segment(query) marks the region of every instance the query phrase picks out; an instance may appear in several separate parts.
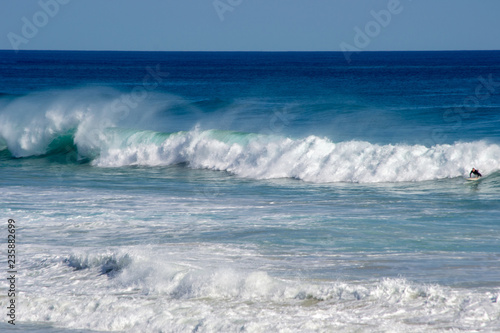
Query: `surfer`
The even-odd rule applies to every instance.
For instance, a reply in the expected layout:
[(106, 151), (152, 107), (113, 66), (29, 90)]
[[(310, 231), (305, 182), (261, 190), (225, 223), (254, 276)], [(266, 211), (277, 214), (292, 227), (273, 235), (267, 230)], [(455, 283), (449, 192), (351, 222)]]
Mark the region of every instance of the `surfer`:
[(479, 172), (480, 171), (474, 168), (473, 167), (469, 175), (470, 178), (472, 174), (476, 175), (476, 177), (482, 177), (481, 173)]

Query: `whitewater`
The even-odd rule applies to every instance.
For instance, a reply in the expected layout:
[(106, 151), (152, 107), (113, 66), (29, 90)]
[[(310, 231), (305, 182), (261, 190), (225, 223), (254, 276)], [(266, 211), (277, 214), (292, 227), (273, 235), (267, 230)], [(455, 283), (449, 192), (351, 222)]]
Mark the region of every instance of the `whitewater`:
[[(500, 79), (499, 52), (427, 52), (363, 53), (348, 65), (341, 53), (320, 53), (60, 52), (0, 52), (0, 239), (0, 271), (7, 276), (7, 220), (16, 220), (16, 327), (2, 315), (0, 330), (44, 333), (77, 332), (500, 332), (500, 111), (500, 96), (494, 83), (477, 98), (475, 92), (483, 77), (495, 83)], [(161, 82), (144, 87), (143, 78), (152, 67), (163, 73)], [(0, 308), (5, 309), (10, 301), (6, 279), (0, 283)], [(484, 176), (474, 183), (466, 180), (473, 166)], [(476, 96), (478, 104), (465, 104)]]
[[(382, 145), (361, 141), (333, 142), (327, 138), (311, 135), (304, 138), (292, 138), (265, 134), (215, 130), (201, 130), (198, 126), (187, 132), (165, 133), (131, 128), (133, 119), (125, 119), (121, 113), (113, 112), (119, 97), (119, 92), (107, 91), (110, 96), (88, 105), (89, 95), (101, 91), (83, 90), (54, 92), (53, 100), (39, 94), (18, 98), (5, 107), (0, 119), (0, 144), (15, 157), (37, 156), (74, 149), (78, 160), (90, 159), (92, 165), (100, 167), (147, 166), (167, 166), (185, 163), (189, 168), (226, 171), (239, 176), (256, 179), (293, 178), (311, 182), (387, 182), (418, 181), (458, 177), (466, 175), (472, 165), (481, 165), (486, 175), (500, 170), (500, 146), (485, 141), (459, 142), (428, 147), (421, 145), (393, 144)], [(155, 121), (152, 111), (147, 122)], [(19, 110), (38, 110), (35, 114)], [(40, 99), (44, 106), (40, 109)]]

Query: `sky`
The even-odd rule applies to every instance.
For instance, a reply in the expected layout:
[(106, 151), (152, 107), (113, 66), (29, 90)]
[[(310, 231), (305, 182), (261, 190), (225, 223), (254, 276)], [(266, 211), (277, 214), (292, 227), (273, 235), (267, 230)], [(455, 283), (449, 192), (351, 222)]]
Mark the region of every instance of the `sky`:
[(136, 51), (358, 51), (433, 50), (500, 50), (500, 0), (494, 0), (2, 0), (0, 6), (0, 49), (31, 50), (113, 50)]

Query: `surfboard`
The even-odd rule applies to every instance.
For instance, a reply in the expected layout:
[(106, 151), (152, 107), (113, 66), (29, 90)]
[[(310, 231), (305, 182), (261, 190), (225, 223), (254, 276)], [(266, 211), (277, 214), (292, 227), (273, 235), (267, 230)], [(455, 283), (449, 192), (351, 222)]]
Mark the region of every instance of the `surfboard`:
[(481, 179), (481, 177), (468, 177), (470, 178), (466, 178), (466, 180), (471, 181), (476, 181)]

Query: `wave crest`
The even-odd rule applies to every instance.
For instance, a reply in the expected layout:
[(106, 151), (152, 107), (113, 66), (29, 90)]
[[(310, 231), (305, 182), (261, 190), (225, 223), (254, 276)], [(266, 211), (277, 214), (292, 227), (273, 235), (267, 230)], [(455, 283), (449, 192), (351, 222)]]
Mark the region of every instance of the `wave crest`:
[(294, 178), (311, 182), (389, 182), (420, 181), (464, 176), (472, 166), (479, 168), (486, 174), (500, 170), (500, 146), (482, 141), (439, 145), (428, 148), (422, 145), (379, 145), (361, 141), (352, 141), (335, 143), (326, 138), (314, 136), (298, 139), (232, 132), (194, 130), (189, 132), (180, 132), (162, 136), (158, 133), (151, 132), (117, 133), (108, 134), (102, 144), (99, 156), (92, 163), (98, 167), (145, 166), (162, 166), (185, 163), (192, 168), (226, 171), (244, 177), (259, 179), (284, 178)]
[(486, 141), (461, 142), (431, 146), (396, 144), (379, 145), (364, 141), (333, 142), (329, 139), (313, 135), (298, 139), (269, 135), (228, 131), (195, 129), (190, 131), (167, 133), (160, 131), (145, 130), (160, 126), (166, 119), (159, 117), (158, 108), (166, 107), (147, 103), (124, 117), (114, 105), (120, 100), (120, 92), (110, 89), (100, 88), (36, 94), (14, 98), (0, 110), (0, 150), (7, 149), (13, 157), (22, 157), (70, 153), (78, 157), (66, 159), (70, 162), (91, 160), (92, 165), (100, 167), (145, 166), (167, 166), (177, 164), (185, 164), (192, 168), (226, 171), (239, 176), (256, 179), (293, 178), (311, 182), (389, 182), (420, 181), (465, 176), (473, 166), (485, 174), (500, 170), (500, 146)]

